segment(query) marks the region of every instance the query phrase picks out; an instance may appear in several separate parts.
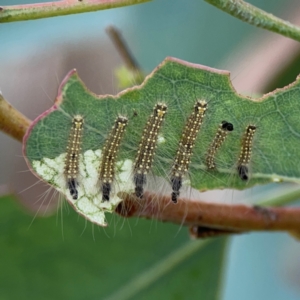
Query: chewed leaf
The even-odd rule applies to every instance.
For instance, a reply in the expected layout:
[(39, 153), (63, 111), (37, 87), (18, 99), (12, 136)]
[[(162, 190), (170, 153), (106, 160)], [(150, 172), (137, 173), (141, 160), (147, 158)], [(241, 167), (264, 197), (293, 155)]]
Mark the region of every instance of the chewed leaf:
[[(38, 176), (64, 194), (77, 211), (93, 222), (105, 226), (104, 212), (112, 212), (119, 202), (118, 192), (133, 192), (142, 201), (143, 191), (147, 189), (149, 174), (165, 178), (170, 184), (170, 199), (176, 202), (184, 183), (189, 182), (192, 187), (201, 190), (229, 188), (244, 189), (254, 185), (280, 181), (300, 182), (300, 169), (298, 165), (300, 158), (300, 79), (286, 88), (277, 90), (259, 99), (254, 100), (237, 94), (231, 84), (228, 72), (216, 70), (171, 58), (167, 58), (153, 73), (149, 75), (141, 86), (128, 89), (116, 96), (107, 95), (99, 96), (92, 94), (83, 84), (75, 71), (72, 71), (61, 85), (55, 105), (33, 122), (24, 140), (24, 153), (31, 168)], [(156, 190), (159, 194), (163, 190), (156, 185)]]

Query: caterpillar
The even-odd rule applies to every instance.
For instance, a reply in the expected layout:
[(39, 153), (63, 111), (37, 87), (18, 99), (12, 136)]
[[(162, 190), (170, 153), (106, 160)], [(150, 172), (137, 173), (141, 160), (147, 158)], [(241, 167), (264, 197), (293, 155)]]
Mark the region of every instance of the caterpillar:
[(117, 155), (120, 145), (121, 140), (125, 132), (126, 127), (128, 123), (128, 119), (122, 116), (118, 116), (116, 119), (114, 124), (105, 142), (102, 152), (102, 157), (100, 166), (99, 171), (99, 178), (101, 186), (102, 198), (103, 201), (109, 201), (110, 197), (110, 193), (112, 188), (112, 183), (115, 178), (115, 167)]
[(144, 127), (143, 132), (135, 160), (134, 169), (133, 168), (134, 175), (135, 193), (138, 198), (142, 198), (145, 185), (147, 181), (146, 177), (148, 173), (152, 166), (155, 152), (157, 146), (158, 134), (161, 128), (162, 123), (165, 117), (167, 110), (167, 106), (162, 103), (158, 103), (153, 107), (153, 112), (147, 121), (145, 128)]
[(78, 183), (77, 179), (79, 170), (79, 156), (81, 148), (82, 132), (84, 122), (83, 117), (79, 115), (75, 115), (72, 122), (72, 125), (69, 137), (65, 160), (64, 173), (66, 177), (69, 191), (73, 199), (74, 200), (78, 199), (78, 193), (77, 189)]
[(205, 113), (207, 109), (207, 102), (204, 100), (197, 100), (194, 106), (194, 108), (186, 123), (181, 136), (172, 168), (171, 173), (171, 178), (170, 178), (172, 189), (171, 200), (176, 204), (182, 185), (182, 180), (183, 176), (187, 173), (190, 163), (193, 152), (193, 148), (195, 144), (196, 138), (201, 126)]

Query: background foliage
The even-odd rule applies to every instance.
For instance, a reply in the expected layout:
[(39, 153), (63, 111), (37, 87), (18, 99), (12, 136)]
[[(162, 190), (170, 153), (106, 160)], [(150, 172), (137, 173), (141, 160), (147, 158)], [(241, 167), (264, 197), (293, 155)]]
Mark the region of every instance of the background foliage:
[[(143, 5), (90, 14), (1, 25), (1, 63), (0, 80), (2, 92), (12, 104), (32, 118), (50, 106), (49, 98), (54, 99), (59, 81), (71, 68), (76, 67), (89, 88), (97, 93), (116, 92), (112, 87), (113, 79), (112, 69), (119, 63), (112, 60), (111, 49), (105, 46), (108, 42), (102, 33), (103, 26), (112, 22), (123, 29), (123, 33), (145, 71), (150, 71), (168, 55), (213, 67), (233, 69), (229, 52), (233, 51), (235, 63), (242, 62), (241, 68), (232, 73), (233, 83), (237, 84), (241, 78), (247, 80), (245, 73), (251, 73), (252, 64), (241, 43), (246, 41), (246, 46), (251, 53), (259, 43), (253, 43), (252, 35), (257, 34), (264, 40), (269, 42), (266, 47), (272, 48), (274, 35), (241, 22), (201, 1), (173, 1), (171, 7), (166, 0)], [(90, 299), (108, 296), (166, 257), (188, 241), (186, 230), (170, 224), (161, 224), (143, 220), (133, 220), (123, 226), (120, 222), (109, 230), (113, 231), (108, 239), (104, 231), (94, 228), (94, 238), (91, 225), (84, 231), (85, 221), (64, 207), (62, 219), (65, 226), (60, 223), (61, 215), (35, 219), (27, 214), (25, 209), (15, 204), (13, 199), (1, 198), (1, 263), (2, 275), (0, 287), (2, 298), (38, 299), (43, 298), (48, 294), (64, 300), (67, 296)], [(226, 258), (225, 286), (222, 299), (299, 299), (299, 245), (286, 235), (264, 233), (241, 236), (232, 239), (229, 252)], [(223, 240), (216, 240), (185, 260), (181, 265), (172, 267), (165, 278), (161, 278), (136, 298), (155, 296), (160, 297), (164, 291), (170, 299), (183, 299), (183, 295), (193, 298), (200, 294), (205, 299), (215, 299), (220, 287), (216, 269), (220, 270), (223, 246)], [(20, 187), (25, 182), (27, 188), (30, 184), (22, 177), (10, 177), (25, 169), (20, 164), (20, 145), (1, 133), (1, 159), (1, 183), (11, 182)], [(277, 77), (276, 85), (273, 81), (261, 91), (249, 86), (240, 86), (239, 91), (248, 93), (265, 92), (284, 85), (295, 79), (299, 69), (287, 65)], [(279, 16), (284, 14), (287, 1), (256, 1), (251, 3)], [(279, 56), (274, 64), (268, 66), (270, 77), (274, 72), (283, 56)], [(98, 61), (112, 62), (110, 66), (99, 69)], [(36, 203), (36, 190), (26, 202)], [(0, 5), (14, 3), (10, 1), (0, 1)], [(233, 201), (234, 193), (229, 193), (229, 201)], [(251, 200), (255, 197), (255, 191), (250, 191)], [(106, 79), (100, 77), (99, 72), (106, 74)], [(289, 64), (297, 66), (297, 59)], [(257, 69), (255, 74), (260, 75), (261, 70)], [(26, 195), (25, 190), (20, 196)]]

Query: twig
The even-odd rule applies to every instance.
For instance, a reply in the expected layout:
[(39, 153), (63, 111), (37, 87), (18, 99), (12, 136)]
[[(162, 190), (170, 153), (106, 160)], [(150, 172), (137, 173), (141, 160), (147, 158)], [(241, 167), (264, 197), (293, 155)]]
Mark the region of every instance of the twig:
[(204, 0), (207, 2), (241, 20), (248, 23), (277, 33), (295, 40), (300, 42), (300, 27), (295, 26), (288, 22), (283, 20), (256, 7), (241, 0)]
[(124, 62), (125, 66), (131, 70), (138, 72), (142, 71), (141, 70), (137, 62), (134, 58), (132, 54), (130, 53), (129, 49), (124, 40), (120, 32), (117, 28), (113, 26), (106, 27), (106, 31), (111, 39), (116, 48)]
[(0, 94), (0, 130), (1, 130), (10, 136), (21, 142), (31, 122), (31, 121), (22, 114), (8, 103), (3, 97), (1, 93)]
[(0, 23), (9, 22), (38, 19), (79, 13), (89, 12), (125, 6), (147, 2), (151, 0), (63, 0), (58, 2), (50, 2), (33, 4), (29, 4), (9, 6), (4, 6), (0, 7)]
[[(121, 74), (124, 80), (123, 76), (129, 78), (134, 77), (132, 78), (135, 85), (136, 84), (140, 84), (144, 81), (145, 77), (144, 73), (143, 72), (134, 58), (124, 40), (120, 32), (117, 28), (113, 26), (108, 26), (106, 30), (113, 43), (115, 47), (119, 53), (123, 61), (126, 68), (128, 69), (129, 73), (125, 74)], [(122, 87), (123, 87), (122, 84), (118, 84)], [(116, 76), (119, 77), (121, 76)]]
[[(235, 233), (247, 231), (261, 231), (265, 230), (276, 231), (283, 231), (300, 232), (300, 208), (268, 208), (260, 206), (230, 205), (215, 203), (209, 203), (198, 201), (194, 201), (186, 199), (180, 199), (176, 205), (173, 204), (168, 196), (161, 196), (148, 192), (144, 194), (142, 201), (138, 201), (134, 196), (124, 193), (119, 195), (124, 201), (120, 203), (116, 210), (116, 212), (125, 217), (140, 216), (138, 217), (153, 218), (162, 221), (172, 222), (184, 225), (206, 227), (220, 229), (224, 231), (231, 231)], [(297, 197), (300, 197), (300, 190), (298, 190)], [(296, 193), (294, 192), (294, 197), (296, 197)], [(276, 199), (273, 200), (276, 204)]]

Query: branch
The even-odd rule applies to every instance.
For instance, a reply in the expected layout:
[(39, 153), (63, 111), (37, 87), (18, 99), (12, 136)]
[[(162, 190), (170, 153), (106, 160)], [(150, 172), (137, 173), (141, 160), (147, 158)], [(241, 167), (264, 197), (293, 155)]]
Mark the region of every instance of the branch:
[(105, 29), (107, 33), (111, 39), (116, 49), (119, 53), (124, 63), (126, 70), (122, 67), (116, 70), (116, 76), (119, 82), (119, 85), (122, 89), (133, 85), (140, 84), (144, 81), (145, 77), (143, 72), (134, 57), (131, 53), (129, 48), (123, 38), (120, 32), (115, 26), (110, 26)]
[(0, 94), (0, 130), (1, 130), (10, 136), (21, 142), (31, 122), (31, 121), (13, 107), (4, 99), (1, 93)]
[(9, 22), (29, 20), (59, 16), (80, 13), (89, 12), (125, 6), (147, 2), (151, 0), (63, 0), (58, 2), (50, 2), (33, 4), (29, 4), (9, 6), (4, 6), (0, 7), (0, 23)]
[[(131, 217), (135, 216), (156, 219), (161, 221), (172, 222), (183, 225), (192, 226), (191, 233), (195, 230), (195, 226), (204, 229), (205, 235), (209, 234), (206, 229), (216, 229), (214, 233), (239, 233), (247, 231), (262, 231), (266, 230), (273, 231), (288, 231), (299, 234), (300, 224), (300, 208), (268, 208), (261, 206), (231, 205), (216, 203), (209, 203), (181, 198), (176, 205), (172, 203), (169, 196), (159, 196), (153, 193), (148, 192), (144, 194), (142, 201), (138, 201), (135, 197), (126, 193), (120, 193), (120, 196), (123, 200), (116, 209), (117, 213), (124, 217)], [(300, 197), (300, 189), (286, 195), (291, 201), (291, 198), (296, 199)], [(283, 201), (282, 196), (273, 200), (273, 204), (279, 204), (279, 200)], [(270, 200), (266, 203), (270, 204)]]
[(115, 47), (119, 53), (126, 67), (134, 71), (138, 72), (142, 71), (141, 70), (137, 62), (134, 58), (133, 56), (130, 52), (128, 47), (125, 42), (120, 32), (117, 28), (113, 26), (106, 27), (106, 31), (111, 39)]
[(300, 28), (286, 21), (281, 20), (281, 19), (258, 8), (241, 0), (204, 0), (207, 2), (241, 20), (248, 23), (274, 32), (298, 41), (300, 41)]

